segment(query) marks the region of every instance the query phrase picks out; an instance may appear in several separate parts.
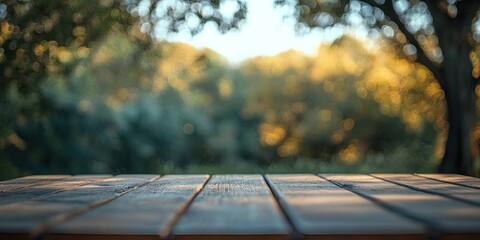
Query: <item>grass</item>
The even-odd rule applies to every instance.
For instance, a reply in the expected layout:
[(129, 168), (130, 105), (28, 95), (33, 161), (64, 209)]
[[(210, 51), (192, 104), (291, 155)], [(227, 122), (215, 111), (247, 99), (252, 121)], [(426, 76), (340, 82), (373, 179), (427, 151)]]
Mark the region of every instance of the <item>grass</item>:
[(329, 160), (321, 159), (303, 158), (291, 159), (282, 159), (269, 165), (261, 166), (249, 161), (231, 161), (227, 163), (217, 164), (189, 165), (187, 168), (177, 168), (173, 165), (167, 165), (158, 173), (163, 174), (180, 174), (184, 173), (209, 174), (270, 174), (293, 173), (423, 173), (436, 172), (437, 165), (436, 161), (425, 158), (412, 156), (408, 152), (400, 150), (388, 155), (378, 154), (368, 154), (364, 158), (352, 163), (341, 162), (336, 156)]

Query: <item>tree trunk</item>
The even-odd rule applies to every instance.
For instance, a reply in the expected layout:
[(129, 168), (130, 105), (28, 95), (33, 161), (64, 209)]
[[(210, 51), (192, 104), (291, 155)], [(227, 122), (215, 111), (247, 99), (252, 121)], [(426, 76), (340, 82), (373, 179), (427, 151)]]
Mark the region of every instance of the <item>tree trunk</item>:
[(445, 153), (439, 168), (439, 172), (446, 173), (456, 173), (472, 175), (473, 171), (473, 166), (470, 137), (475, 115), (475, 102), (476, 98), (475, 89), (477, 80), (473, 78), (472, 73), (473, 66), (469, 56), (472, 49), (469, 39), (471, 32), (472, 21), (478, 7), (478, 2), (473, 1), (471, 2), (467, 1), (458, 4), (460, 15), (455, 18), (447, 17), (443, 19), (435, 18), (436, 24), (437, 34), (444, 59), (442, 67), (439, 70), (439, 80), (445, 93), (445, 97), (447, 105), (447, 120), (449, 124), (448, 137), (445, 149)]
[(468, 48), (464, 46), (457, 46), (451, 45), (451, 49), (444, 50), (444, 61), (443, 74), (446, 79), (444, 89), (448, 112), (447, 119), (449, 126), (448, 137), (446, 145), (445, 152), (439, 171), (443, 173), (456, 173), (472, 175), (472, 157), (470, 147), (470, 134), (475, 114), (475, 84), (471, 74), (472, 70), (472, 65), (468, 56), (469, 52)]

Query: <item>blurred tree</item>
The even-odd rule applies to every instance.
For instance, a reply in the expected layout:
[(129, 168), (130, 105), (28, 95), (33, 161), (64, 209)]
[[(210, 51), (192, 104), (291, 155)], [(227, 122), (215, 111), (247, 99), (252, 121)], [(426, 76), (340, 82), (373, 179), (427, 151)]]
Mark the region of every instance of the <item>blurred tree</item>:
[[(8, 135), (5, 151), (10, 159), (0, 165), (0, 178), (8, 178), (15, 169), (20, 174), (73, 173), (162, 173), (176, 171), (187, 171), (194, 166), (235, 166), (245, 163), (260, 167), (289, 162), (296, 163), (299, 157), (313, 157), (312, 163), (330, 162), (351, 167), (369, 168), (369, 161), (382, 164), (382, 168), (400, 171), (414, 162), (409, 171), (419, 171), (431, 162), (438, 130), (432, 128), (444, 111), (430, 107), (440, 105), (443, 95), (437, 83), (424, 67), (399, 58), (395, 53), (382, 54), (377, 50), (368, 50), (357, 40), (347, 37), (340, 38), (331, 45), (321, 45), (315, 58), (292, 50), (272, 57), (258, 57), (247, 61), (238, 68), (233, 68), (218, 54), (208, 49), (197, 49), (182, 43), (158, 43), (139, 53), (139, 46), (125, 34), (112, 33), (99, 42), (68, 76), (57, 76), (42, 83), (42, 89), (49, 96), (52, 113), (37, 119), (27, 118), (17, 122)], [(385, 156), (389, 158), (388, 162), (371, 156)]]
[[(264, 150), (266, 160), (276, 161), (280, 158), (307, 156), (315, 158), (327, 158), (338, 154), (340, 161), (350, 164), (358, 162), (370, 152), (386, 152), (407, 146), (416, 139), (420, 139), (426, 136), (431, 138), (424, 142), (426, 146), (435, 146), (445, 131), (440, 127), (444, 122), (443, 93), (433, 77), (424, 67), (399, 58), (395, 53), (381, 53), (385, 48), (370, 51), (359, 41), (345, 35), (330, 45), (320, 45), (316, 57), (312, 58), (292, 50), (270, 57), (263, 56), (248, 60), (242, 64), (240, 71), (249, 88), (245, 91), (249, 93), (245, 113), (255, 113), (261, 116), (263, 121), (259, 125), (259, 141)], [(430, 152), (422, 162), (440, 158), (439, 154)]]
[[(202, 1), (192, 0), (170, 1), (154, 0), (150, 1), (136, 0), (104, 0), (93, 2), (78, 0), (60, 0), (56, 1), (42, 0), (0, 0), (0, 149), (4, 148), (5, 137), (16, 121), (24, 121), (24, 117), (32, 117), (47, 112), (52, 106), (51, 100), (42, 89), (41, 83), (48, 79), (62, 79), (54, 76), (69, 76), (79, 62), (88, 57), (95, 44), (112, 32), (124, 32), (141, 47), (136, 50), (143, 51), (150, 46), (152, 37), (158, 32), (173, 32), (187, 29), (194, 33), (200, 31), (207, 22), (215, 22), (221, 32), (238, 27), (245, 14), (246, 8), (243, 2), (235, 0), (229, 2), (236, 3), (236, 8), (228, 15), (219, 10), (226, 1)], [(4, 156), (0, 150), (0, 164)]]
[(275, 0), (276, 5), (288, 5), (294, 9), (298, 29), (303, 30), (316, 27), (324, 28), (337, 27), (341, 24), (362, 28), (377, 37), (382, 34), (388, 38), (400, 48), (406, 57), (414, 59), (425, 66), (433, 73), (445, 94), (448, 111), (447, 116), (449, 132), (444, 156), (438, 171), (472, 174), (472, 157), (470, 135), (475, 113), (475, 89), (480, 72), (480, 68), (472, 65), (472, 61), (478, 63), (478, 59), (471, 59), (472, 49), (480, 39), (478, 13), (480, 1), (438, 0), (421, 1), (417, 0), (341, 0), (318, 1), (309, 0)]
[(2, 131), (20, 115), (29, 114), (35, 112), (44, 111), (47, 106), (40, 104), (45, 101), (39, 88), (41, 83), (50, 75), (71, 72), (75, 60), (87, 57), (89, 53), (89, 49), (93, 43), (106, 34), (113, 28), (121, 29), (125, 31), (137, 21), (135, 17), (126, 11), (120, 2), (104, 1), (95, 5), (82, 1), (16, 1), (10, 0), (0, 2), (0, 18), (1, 22), (0, 43), (0, 72), (2, 76), (0, 83), (0, 101), (3, 105), (0, 115)]
[(205, 23), (211, 21), (216, 23), (222, 32), (238, 26), (246, 11), (245, 4), (236, 0), (237, 7), (232, 16), (227, 16), (219, 10), (224, 1), (207, 1), (185, 0), (180, 1), (104, 0), (94, 4), (90, 2), (78, 0), (61, 0), (57, 1), (39, 0), (32, 1), (2, 0), (0, 4), (0, 72), (2, 79), (0, 83), (0, 101), (3, 105), (0, 109), (0, 132), (4, 131), (19, 115), (35, 113), (44, 110), (48, 106), (40, 104), (46, 100), (39, 88), (41, 83), (48, 75), (59, 74), (69, 75), (77, 61), (88, 56), (90, 48), (99, 40), (113, 30), (126, 32), (140, 44), (147, 46), (152, 35), (157, 31), (164, 30), (168, 32), (187, 29), (194, 33), (200, 31)]
[[(219, 55), (208, 49), (198, 50), (184, 44), (153, 42), (150, 38), (162, 30), (198, 32), (207, 21), (214, 21), (222, 32), (237, 27), (244, 15), (246, 6), (240, 1), (205, 1), (189, 0), (177, 1), (105, 0), (94, 6), (84, 1), (55, 1), (38, 0), (34, 1), (0, 1), (0, 75), (0, 150), (4, 150), (10, 159), (3, 162), (0, 154), (0, 178), (17, 168), (17, 174), (67, 172), (71, 173), (100, 172), (159, 172), (178, 167), (187, 168), (193, 164), (217, 164), (248, 160), (263, 167), (282, 158), (307, 156), (331, 159), (338, 153), (342, 162), (352, 164), (371, 152), (389, 151), (389, 147), (406, 148), (413, 135), (408, 128), (425, 131), (421, 123), (431, 114), (425, 111), (426, 106), (442, 98), (436, 85), (427, 93), (437, 97), (429, 99), (425, 97), (425, 85), (430, 86), (431, 75), (393, 54), (383, 55), (368, 51), (357, 41), (347, 38), (340, 39), (330, 46), (323, 46), (315, 59), (293, 51), (248, 61), (238, 69), (233, 68)], [(225, 2), (237, 4), (233, 15), (222, 15), (220, 10)], [(53, 114), (33, 119), (25, 116), (46, 111), (48, 106)], [(435, 139), (431, 136), (425, 144), (417, 144), (417, 149), (432, 146)], [(373, 76), (375, 71), (383, 73), (383, 77)], [(7, 130), (7, 135), (2, 140), (2, 131)], [(434, 115), (426, 123), (433, 123)]]

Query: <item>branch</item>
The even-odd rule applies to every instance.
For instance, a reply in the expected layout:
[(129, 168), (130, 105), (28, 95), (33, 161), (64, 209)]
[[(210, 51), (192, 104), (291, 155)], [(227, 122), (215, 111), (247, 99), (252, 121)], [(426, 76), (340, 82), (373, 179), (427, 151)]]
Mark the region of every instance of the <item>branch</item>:
[[(474, 20), (480, 7), (480, 1), (466, 1), (458, 2), (457, 4), (458, 14), (453, 18), (449, 17), (441, 8), (439, 1), (423, 1), (426, 3), (433, 18), (433, 23), (438, 39), (439, 45), (442, 49), (446, 49), (449, 43), (448, 39), (452, 37), (452, 35), (459, 35), (455, 38), (461, 38), (464, 42), (465, 46), (468, 46), (471, 52), (475, 47), (472, 43), (469, 35), (472, 33), (473, 20)], [(472, 76), (472, 80), (475, 86), (477, 84), (476, 80)], [(443, 67), (440, 71), (444, 71)]]
[[(464, 25), (464, 30), (462, 33), (465, 39), (469, 39), (469, 34), (471, 34), (473, 29), (472, 28), (474, 22), (473, 22), (476, 17), (478, 12), (480, 9), (480, 1), (474, 1), (470, 2), (466, 2), (468, 3), (463, 2), (458, 4), (459, 14), (463, 14), (464, 16), (463, 22), (465, 22), (461, 25)], [(474, 44), (470, 44), (471, 50), (474, 49)]]
[(373, 0), (361, 0), (370, 5), (378, 8), (382, 10), (385, 15), (389, 17), (391, 21), (395, 23), (399, 29), (406, 37), (409, 43), (413, 45), (417, 50), (417, 57), (416, 61), (421, 64), (428, 68), (433, 74), (442, 86), (445, 83), (441, 76), (438, 66), (430, 59), (426, 56), (424, 49), (420, 45), (416, 39), (414, 34), (413, 34), (407, 30), (405, 24), (401, 20), (399, 16), (396, 12), (393, 5), (393, 1), (386, 0), (384, 4), (380, 4)]

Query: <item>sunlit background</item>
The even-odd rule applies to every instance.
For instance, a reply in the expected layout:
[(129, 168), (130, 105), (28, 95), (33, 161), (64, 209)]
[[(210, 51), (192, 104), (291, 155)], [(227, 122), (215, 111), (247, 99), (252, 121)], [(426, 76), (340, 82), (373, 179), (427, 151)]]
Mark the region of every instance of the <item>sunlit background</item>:
[[(406, 39), (392, 27), (371, 28), (362, 14), (367, 11), (379, 21), (384, 15), (375, 9), (353, 4), (343, 23), (333, 23), (333, 18), (325, 15), (318, 18), (327, 27), (311, 30), (299, 24), (292, 17), (294, 10), (287, 5), (274, 7), (274, 1), (246, 1), (246, 19), (236, 22), (232, 20), (241, 7), (231, 0), (221, 4), (219, 11), (227, 17), (227, 27), (218, 29), (220, 22), (203, 24), (201, 19), (187, 16), (183, 24), (172, 28), (171, 21), (159, 19), (155, 27), (147, 22), (148, 1), (100, 1), (97, 7), (86, 1), (59, 1), (55, 4), (37, 0), (38, 8), (25, 7), (22, 20), (29, 22), (19, 38), (15, 37), (22, 29), (10, 22), (8, 10), (22, 5), (13, 1), (0, 2), (0, 57), (2, 81), (0, 150), (0, 179), (28, 174), (66, 173), (228, 173), (347, 172), (434, 172), (444, 153), (448, 127), (446, 119), (445, 95), (432, 73), (424, 66), (415, 62), (415, 49), (398, 45)], [(479, 156), (480, 122), (471, 133), (472, 152), (476, 160)], [(480, 51), (478, 47), (469, 55), (478, 73)], [(428, 31), (429, 20), (419, 17), (413, 26)], [(430, 58), (441, 58), (433, 47)], [(216, 16), (216, 10), (211, 8), (205, 15)], [(425, 38), (426, 45), (435, 40)]]
[[(333, 28), (326, 30), (316, 30), (300, 33), (295, 31), (295, 23), (294, 19), (284, 17), (291, 9), (287, 7), (275, 7), (273, 0), (256, 1), (254, 0), (247, 0), (248, 8), (247, 18), (248, 20), (244, 22), (239, 30), (234, 30), (223, 34), (217, 31), (215, 24), (211, 23), (207, 24), (201, 33), (193, 36), (187, 31), (176, 34), (161, 32), (157, 32), (156, 35), (159, 39), (163, 39), (174, 42), (184, 42), (197, 48), (210, 48), (226, 58), (229, 62), (235, 66), (239, 65), (243, 61), (256, 56), (265, 55), (271, 56), (291, 49), (295, 49), (303, 52), (311, 56), (316, 54), (316, 50), (320, 43), (324, 43), (329, 44), (346, 32), (344, 26), (338, 25)], [(231, 2), (221, 9), (227, 14), (235, 9), (236, 5)], [(366, 29), (357, 29), (355, 33), (357, 37), (365, 37), (366, 33)]]

